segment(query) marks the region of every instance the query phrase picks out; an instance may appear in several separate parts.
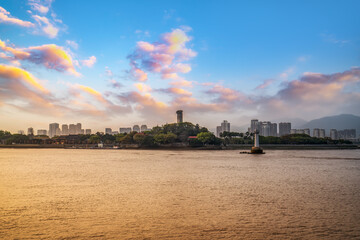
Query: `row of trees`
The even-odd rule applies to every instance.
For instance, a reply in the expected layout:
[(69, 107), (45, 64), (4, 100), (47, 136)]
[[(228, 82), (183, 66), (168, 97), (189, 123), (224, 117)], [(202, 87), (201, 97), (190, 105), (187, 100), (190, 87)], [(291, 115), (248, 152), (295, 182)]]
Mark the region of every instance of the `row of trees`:
[[(80, 144), (94, 144), (98, 143), (113, 144), (137, 144), (141, 146), (147, 146), (152, 147), (160, 144), (183, 143), (193, 146), (202, 146), (207, 144), (216, 145), (222, 144), (221, 139), (216, 137), (204, 127), (202, 127), (197, 124), (195, 125), (189, 122), (180, 123), (166, 124), (162, 126), (155, 126), (152, 130), (140, 133), (134, 132), (127, 134), (126, 133), (113, 135), (96, 133), (91, 135), (81, 135), (57, 136), (50, 139), (46, 137), (42, 136), (42, 140), (48, 143)], [(33, 143), (40, 143), (40, 136), (29, 136), (17, 134), (12, 134), (4, 131), (0, 131), (0, 140), (6, 144), (18, 143), (16, 144)], [(190, 140), (189, 137), (193, 137)]]
[[(9, 132), (0, 130), (0, 142), (7, 144), (18, 143), (16, 144), (35, 143), (44, 143), (87, 144), (105, 143), (106, 144), (137, 144), (146, 147), (152, 147), (163, 144), (180, 143), (188, 144), (195, 147), (199, 146), (210, 145), (248, 144), (253, 144), (252, 134), (248, 133), (228, 132), (222, 132), (221, 138), (217, 138), (213, 133), (209, 132), (207, 128), (187, 122), (183, 123), (166, 124), (162, 126), (155, 126), (152, 130), (141, 133), (134, 132), (114, 135), (96, 133), (91, 135), (79, 135), (61, 136), (50, 139), (46, 136), (29, 136), (18, 134), (12, 134)], [(305, 134), (292, 134), (279, 137), (268, 137), (260, 136), (260, 144), (351, 144), (351, 142), (346, 140), (332, 140), (329, 138), (315, 138)]]

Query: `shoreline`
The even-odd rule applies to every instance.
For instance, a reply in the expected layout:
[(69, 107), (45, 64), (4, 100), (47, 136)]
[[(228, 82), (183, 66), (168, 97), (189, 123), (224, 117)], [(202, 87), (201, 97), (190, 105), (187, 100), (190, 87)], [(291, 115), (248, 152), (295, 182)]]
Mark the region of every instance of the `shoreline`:
[[(204, 146), (200, 147), (180, 146), (170, 145), (166, 146), (146, 147), (140, 147), (136, 145), (125, 145), (114, 148), (113, 145), (105, 146), (103, 148), (99, 148), (95, 145), (75, 144), (77, 145), (63, 144), (15, 144), (13, 145), (0, 145), (0, 149), (2, 148), (6, 149), (10, 148), (19, 149), (86, 149), (109, 150), (109, 149), (116, 150), (176, 150), (236, 150), (250, 150), (253, 145), (239, 145), (217, 146)], [(351, 144), (347, 145), (321, 144), (317, 145), (315, 144), (301, 145), (292, 144), (294, 145), (278, 144), (264, 144), (260, 146), (264, 150), (331, 150), (354, 149), (360, 149), (360, 145)]]

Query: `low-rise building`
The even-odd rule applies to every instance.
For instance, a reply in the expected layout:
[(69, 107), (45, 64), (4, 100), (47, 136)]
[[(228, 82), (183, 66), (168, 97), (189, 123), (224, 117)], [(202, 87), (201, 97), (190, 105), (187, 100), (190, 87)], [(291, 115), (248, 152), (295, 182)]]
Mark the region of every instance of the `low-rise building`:
[(37, 129), (37, 135), (46, 136), (47, 134), (47, 130), (43, 129), (39, 129), (38, 131)]
[(126, 127), (124, 128), (119, 128), (119, 130), (120, 134), (129, 133), (131, 132), (131, 127)]

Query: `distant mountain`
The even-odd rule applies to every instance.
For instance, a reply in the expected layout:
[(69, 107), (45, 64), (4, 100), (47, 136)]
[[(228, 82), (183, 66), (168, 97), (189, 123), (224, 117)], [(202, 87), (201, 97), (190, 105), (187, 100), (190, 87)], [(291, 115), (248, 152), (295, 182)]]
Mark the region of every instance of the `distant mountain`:
[(326, 130), (326, 135), (330, 135), (329, 134), (330, 129), (335, 129), (339, 130), (348, 129), (356, 129), (356, 131), (357, 137), (360, 133), (360, 117), (355, 115), (349, 114), (340, 114), (342, 115), (330, 116), (321, 118), (310, 121), (300, 127), (303, 128), (310, 128), (311, 130), (315, 128), (322, 128)]

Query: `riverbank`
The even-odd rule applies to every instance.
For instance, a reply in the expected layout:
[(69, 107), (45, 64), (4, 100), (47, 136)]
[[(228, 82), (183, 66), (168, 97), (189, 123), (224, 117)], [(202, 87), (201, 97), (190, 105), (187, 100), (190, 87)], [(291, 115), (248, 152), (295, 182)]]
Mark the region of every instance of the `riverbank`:
[[(152, 147), (141, 147), (135, 144), (122, 145), (118, 146), (110, 145), (104, 145), (104, 147), (100, 148), (95, 144), (35, 144), (14, 144), (10, 145), (0, 145), (0, 148), (37, 148), (42, 149), (46, 148), (71, 149), (135, 149), (142, 150), (140, 149), (152, 150), (150, 149), (159, 150), (249, 150), (253, 145), (238, 145), (216, 146), (212, 145), (197, 147), (186, 146), (173, 144), (156, 146)], [(265, 150), (326, 150), (349, 149), (359, 149), (360, 145), (350, 144), (310, 144), (306, 145), (284, 144), (264, 144), (260, 146)]]

